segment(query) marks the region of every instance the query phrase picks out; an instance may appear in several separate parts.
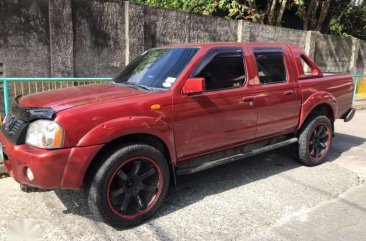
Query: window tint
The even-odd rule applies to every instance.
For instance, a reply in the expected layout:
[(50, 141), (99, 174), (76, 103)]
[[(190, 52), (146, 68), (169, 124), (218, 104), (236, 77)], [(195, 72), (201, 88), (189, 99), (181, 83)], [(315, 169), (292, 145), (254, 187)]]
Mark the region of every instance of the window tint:
[(245, 75), (244, 64), (243, 60), (242, 53), (237, 51), (231, 52), (221, 52), (216, 54), (203, 68), (195, 77), (201, 77), (205, 78), (206, 90), (215, 90), (231, 88), (235, 88), (239, 87), (243, 85), (245, 81)]
[(282, 52), (282, 49), (278, 48), (263, 48), (265, 49), (255, 48), (254, 53), (256, 60), (258, 70), (259, 74), (259, 78), (262, 84), (268, 84), (284, 82), (286, 81), (286, 69), (284, 64), (284, 60)]
[(114, 82), (119, 83), (130, 83), (155, 88), (167, 89), (171, 87), (184, 69), (198, 51), (198, 48), (162, 48), (160, 49), (155, 49), (149, 50), (136, 58), (128, 65), (126, 66), (118, 76), (114, 78)]

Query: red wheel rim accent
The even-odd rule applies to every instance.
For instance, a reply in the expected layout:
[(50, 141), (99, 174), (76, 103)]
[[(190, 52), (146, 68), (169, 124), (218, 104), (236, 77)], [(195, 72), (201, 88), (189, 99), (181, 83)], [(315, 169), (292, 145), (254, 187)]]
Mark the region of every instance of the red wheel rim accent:
[[(142, 215), (151, 210), (159, 198), (161, 194), (163, 185), (163, 177), (162, 172), (159, 166), (153, 159), (143, 156), (135, 157), (129, 159), (123, 163), (115, 170), (110, 179), (108, 183), (107, 192), (107, 198), (108, 204), (111, 210), (117, 215), (126, 219), (133, 219), (141, 215)], [(116, 209), (116, 205), (112, 199), (117, 200), (116, 197), (111, 196), (118, 191), (114, 189), (114, 193), (111, 193), (111, 186), (115, 185), (117, 173), (121, 176), (120, 172), (122, 171), (125, 172), (124, 168), (131, 165), (131, 164), (135, 165), (135, 162), (140, 162), (146, 164), (154, 169), (155, 173), (150, 176), (154, 176), (157, 179), (156, 190), (150, 198), (145, 198), (150, 201), (148, 201), (141, 210), (138, 210), (134, 213), (128, 213), (130, 210), (127, 210), (128, 212), (121, 211), (122, 208)], [(134, 192), (140, 193), (143, 189), (139, 191), (137, 190), (139, 185), (140, 185), (139, 181), (135, 181), (135, 186), (134, 184), (130, 185), (131, 192), (136, 193)], [(124, 187), (128, 188), (128, 182), (126, 181), (120, 188)], [(143, 180), (141, 185), (147, 185)], [(120, 197), (125, 201), (127, 197)], [(141, 202), (135, 200), (137, 202), (137, 206)], [(135, 196), (131, 196), (131, 199), (136, 198)], [(126, 208), (128, 209), (129, 205), (128, 203)], [(121, 194), (126, 195), (126, 192)]]
[(314, 161), (318, 161), (324, 158), (324, 157), (327, 153), (329, 150), (331, 139), (331, 130), (326, 124), (322, 123), (318, 125), (312, 130), (312, 134), (309, 136), (308, 140), (308, 144), (307, 146), (310, 159)]

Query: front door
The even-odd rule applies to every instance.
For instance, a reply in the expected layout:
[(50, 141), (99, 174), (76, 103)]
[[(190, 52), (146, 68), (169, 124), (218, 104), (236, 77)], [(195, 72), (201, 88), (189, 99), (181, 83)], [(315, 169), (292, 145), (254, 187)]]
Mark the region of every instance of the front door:
[(236, 47), (212, 48), (205, 56), (195, 70), (191, 73), (191, 77), (205, 77), (206, 89), (203, 93), (195, 95), (184, 95), (176, 96), (173, 102), (174, 134), (178, 159), (184, 158), (210, 151), (213, 151), (243, 142), (251, 140), (255, 138), (257, 118), (257, 110), (253, 104), (251, 97), (254, 91), (254, 88), (247, 87), (246, 72), (243, 55), (243, 49)]

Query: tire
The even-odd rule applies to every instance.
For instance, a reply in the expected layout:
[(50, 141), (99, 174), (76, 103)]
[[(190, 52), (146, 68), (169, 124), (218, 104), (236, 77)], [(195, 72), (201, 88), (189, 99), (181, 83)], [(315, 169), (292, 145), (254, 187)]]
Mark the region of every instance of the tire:
[(97, 219), (102, 220), (114, 227), (119, 228), (127, 228), (139, 225), (154, 215), (162, 204), (168, 192), (170, 181), (170, 172), (167, 161), (162, 153), (155, 148), (145, 144), (129, 144), (113, 150), (102, 156), (101, 165), (95, 169), (95, 174), (85, 186), (85, 192), (89, 208), (92, 213)]
[(299, 162), (307, 166), (315, 166), (321, 164), (327, 160), (330, 147), (331, 147), (333, 134), (332, 124), (330, 120), (325, 116), (310, 116), (308, 120), (304, 124), (300, 131), (298, 144), (293, 146), (292, 152), (294, 156), (296, 156)]

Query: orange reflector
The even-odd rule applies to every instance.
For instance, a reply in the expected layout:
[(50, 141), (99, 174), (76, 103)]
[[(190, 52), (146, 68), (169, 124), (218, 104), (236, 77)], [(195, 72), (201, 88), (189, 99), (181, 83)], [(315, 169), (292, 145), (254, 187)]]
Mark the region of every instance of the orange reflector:
[(161, 109), (161, 105), (159, 104), (153, 104), (155, 105), (151, 105), (151, 109), (154, 110), (160, 110)]
[(57, 128), (55, 134), (54, 143), (53, 141), (53, 146), (57, 148), (57, 147), (61, 147), (62, 145), (63, 138), (62, 133), (63, 135), (62, 130), (61, 128)]

